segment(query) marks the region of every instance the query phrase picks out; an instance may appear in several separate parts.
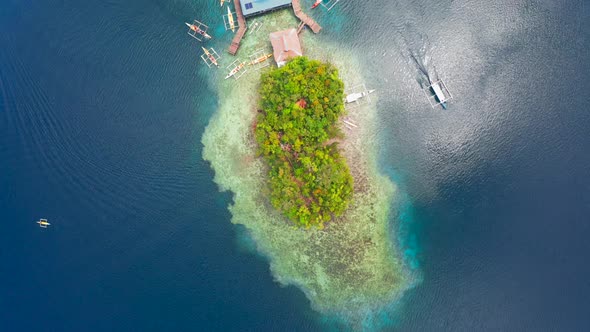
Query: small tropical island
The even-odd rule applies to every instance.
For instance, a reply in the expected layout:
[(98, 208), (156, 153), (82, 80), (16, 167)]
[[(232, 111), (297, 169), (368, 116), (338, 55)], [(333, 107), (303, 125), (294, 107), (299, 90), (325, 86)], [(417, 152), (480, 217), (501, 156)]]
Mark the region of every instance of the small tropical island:
[[(236, 228), (239, 246), (245, 250), (258, 253), (268, 260), (273, 278), (282, 285), (294, 285), (303, 291), (314, 309), (337, 320), (341, 319), (358, 327), (393, 305), (412, 284), (412, 278), (404, 262), (390, 218), (390, 210), (395, 197), (396, 186), (378, 170), (375, 131), (378, 120), (376, 107), (372, 104), (348, 111), (344, 104), (346, 88), (367, 80), (362, 75), (362, 60), (346, 49), (295, 27), (300, 21), (288, 10), (277, 10), (255, 18), (259, 26), (246, 35), (237, 48), (232, 41), (231, 51), (236, 51), (236, 59), (220, 60), (225, 62), (238, 61), (249, 55), (252, 64), (230, 79), (224, 80), (225, 71), (211, 71), (210, 82), (220, 96), (217, 110), (210, 119), (202, 139), (204, 160), (209, 161), (215, 173), (214, 180), (222, 191), (231, 191), (233, 200), (228, 208), (232, 216), (232, 223), (243, 226)], [(256, 60), (272, 53), (276, 66)]]
[(339, 79), (337, 70), (331, 65), (301, 57), (297, 57), (285, 65), (262, 74), (260, 89), (260, 109), (256, 124), (256, 140), (259, 145), (259, 149), (269, 166), (270, 200), (274, 206), (296, 224), (308, 228), (312, 226), (323, 227), (323, 223), (341, 215), (347, 207), (353, 191), (353, 179), (345, 160), (338, 151), (337, 140), (344, 136), (337, 124), (339, 116), (345, 112), (343, 100), (344, 96), (344, 83)]

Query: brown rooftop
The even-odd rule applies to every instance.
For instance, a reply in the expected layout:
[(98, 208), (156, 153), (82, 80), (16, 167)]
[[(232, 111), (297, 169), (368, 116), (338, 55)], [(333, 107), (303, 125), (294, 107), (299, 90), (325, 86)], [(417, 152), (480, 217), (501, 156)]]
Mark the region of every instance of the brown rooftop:
[(296, 29), (292, 28), (284, 31), (274, 32), (270, 34), (270, 38), (273, 48), (274, 57), (275, 61), (279, 67), (285, 64), (288, 59), (294, 57), (303, 55), (298, 35)]

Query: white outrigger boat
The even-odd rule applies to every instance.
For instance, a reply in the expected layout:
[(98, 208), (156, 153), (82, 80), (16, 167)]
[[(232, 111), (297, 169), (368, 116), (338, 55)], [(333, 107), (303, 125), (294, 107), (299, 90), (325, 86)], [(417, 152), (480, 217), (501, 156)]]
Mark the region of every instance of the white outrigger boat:
[(261, 26), (261, 23), (257, 21), (255, 22), (253, 22), (253, 23), (248, 30), (250, 30), (249, 34), (251, 34), (259, 30)]
[(218, 67), (219, 67), (219, 65), (217, 61), (217, 58), (212, 54), (206, 48), (202, 47), (203, 53), (204, 51), (204, 56), (206, 56), (212, 64)]
[(228, 12), (228, 20), (229, 26), (233, 33), (234, 31), (235, 33), (235, 24), (234, 20), (233, 15), (231, 12), (231, 11), (229, 7), (227, 8)]
[(222, 8), (225, 1), (230, 1), (228, 0), (220, 0), (220, 5)]
[(195, 35), (197, 34), (201, 36), (206, 39), (210, 39), (212, 38), (205, 30), (201, 29), (198, 25), (194, 24), (190, 24), (186, 22), (185, 23), (189, 28), (189, 35), (199, 40), (201, 40)]
[(434, 108), (438, 105), (441, 105), (443, 109), (447, 109), (447, 101), (453, 98), (450, 92), (442, 80), (438, 80), (433, 83), (429, 76), (430, 85), (426, 87), (427, 88), (423, 90), (429, 90), (430, 94), (425, 91), (425, 93), (432, 107)]
[(241, 62), (241, 63), (237, 65), (237, 66), (233, 68), (225, 78), (226, 79), (227, 79), (233, 76), (239, 72), (245, 65), (245, 62)]
[(46, 228), (51, 225), (47, 220), (48, 219), (40, 219), (40, 220), (36, 222), (41, 228)]
[(250, 65), (254, 65), (265, 61), (274, 55), (271, 53), (270, 53), (257, 58), (247, 64)]
[(372, 93), (376, 91), (374, 90), (367, 90), (365, 91), (348, 94), (345, 98), (345, 103), (352, 103), (357, 101), (362, 98), (367, 96)]

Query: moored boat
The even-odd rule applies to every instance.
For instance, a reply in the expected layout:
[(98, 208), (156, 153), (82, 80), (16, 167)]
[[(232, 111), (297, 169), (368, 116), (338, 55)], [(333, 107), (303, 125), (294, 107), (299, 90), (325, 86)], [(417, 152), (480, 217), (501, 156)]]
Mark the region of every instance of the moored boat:
[(224, 78), (227, 79), (235, 75), (236, 74), (244, 67), (245, 63), (243, 62), (242, 62), (229, 72), (229, 74)]
[(431, 81), (431, 87), (438, 101), (443, 108), (444, 109), (448, 108), (446, 102), (447, 98), (442, 90), (440, 85), (439, 82), (432, 83)]
[(41, 228), (46, 228), (51, 225), (48, 221), (47, 219), (41, 219), (35, 223), (38, 223)]
[(447, 100), (451, 99), (452, 98), (450, 94), (451, 93), (446, 94), (443, 90), (443, 88), (448, 91), (441, 80), (434, 82), (429, 78), (430, 83), (431, 83), (430, 87), (432, 90), (434, 94), (436, 101), (441, 105), (443, 109), (447, 109)]
[(376, 90), (369, 90), (361, 92), (348, 94), (345, 98), (345, 103), (351, 103), (356, 101), (374, 92)]
[(264, 55), (258, 58), (253, 60), (254, 61), (249, 62), (249, 65), (252, 65), (263, 62), (270, 58), (273, 54), (272, 53), (270, 54)]
[(211, 62), (213, 64), (216, 66), (219, 66), (217, 60), (208, 50), (203, 47), (202, 46), (202, 51), (203, 49), (204, 53), (208, 58)]
[(447, 109), (447, 102), (454, 98), (450, 92), (443, 81), (439, 79), (437, 81), (433, 81), (429, 76), (427, 81), (431, 84), (423, 89), (423, 90), (431, 105), (434, 109), (439, 104), (443, 109)]
[(230, 28), (233, 31), (231, 32), (235, 32), (235, 25), (233, 15), (231, 12), (230, 8), (229, 7), (227, 8), (228, 12), (228, 21)]
[(256, 23), (255, 21), (249, 29), (250, 31), (249, 35), (250, 34), (251, 34), (256, 31), (257, 31), (258, 27), (259, 29), (260, 24), (257, 20)]
[(314, 9), (319, 6), (322, 2), (322, 0), (316, 0), (316, 2), (312, 5), (311, 9)]
[(203, 30), (198, 27), (197, 25), (191, 24), (185, 22), (185, 23), (190, 29), (196, 33), (200, 34), (202, 36), (207, 39), (211, 39), (212, 37)]

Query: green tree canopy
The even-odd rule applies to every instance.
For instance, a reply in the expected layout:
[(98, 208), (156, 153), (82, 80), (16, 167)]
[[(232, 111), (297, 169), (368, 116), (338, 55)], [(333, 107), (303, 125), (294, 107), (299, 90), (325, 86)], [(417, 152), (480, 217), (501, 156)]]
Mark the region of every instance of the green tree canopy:
[(308, 59), (304, 57), (297, 57), (284, 66), (262, 74), (260, 89), (260, 111), (256, 126), (256, 138), (260, 152), (268, 163), (272, 205), (283, 213), (296, 224), (304, 227), (321, 226), (335, 216), (341, 215), (347, 207), (353, 191), (353, 180), (344, 158), (340, 155), (336, 144), (326, 144), (329, 139), (343, 136), (337, 125), (338, 117), (345, 112), (344, 103), (343, 82), (339, 79), (337, 70), (330, 64)]

